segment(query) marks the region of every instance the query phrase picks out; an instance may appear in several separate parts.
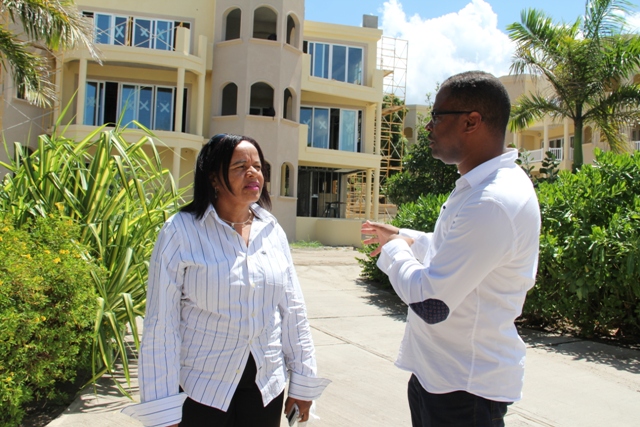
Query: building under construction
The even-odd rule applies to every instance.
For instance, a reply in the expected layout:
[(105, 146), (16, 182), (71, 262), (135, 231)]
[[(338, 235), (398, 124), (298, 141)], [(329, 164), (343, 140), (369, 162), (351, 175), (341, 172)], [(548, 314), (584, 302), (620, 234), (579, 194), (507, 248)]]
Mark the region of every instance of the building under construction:
[[(378, 68), (384, 71), (384, 97), (383, 108), (376, 124), (376, 131), (380, 136), (380, 145), (375, 154), (381, 154), (380, 184), (382, 188), (389, 177), (402, 171), (402, 160), (405, 153), (406, 139), (403, 134), (405, 113), (406, 85), (408, 52), (408, 41), (396, 38), (383, 36), (378, 44)], [(363, 191), (366, 180), (365, 171), (349, 175), (348, 182), (348, 198), (347, 218), (363, 218), (363, 209), (365, 198)], [(379, 215), (387, 219), (394, 216), (396, 211), (396, 206), (387, 202), (385, 195), (379, 195)]]

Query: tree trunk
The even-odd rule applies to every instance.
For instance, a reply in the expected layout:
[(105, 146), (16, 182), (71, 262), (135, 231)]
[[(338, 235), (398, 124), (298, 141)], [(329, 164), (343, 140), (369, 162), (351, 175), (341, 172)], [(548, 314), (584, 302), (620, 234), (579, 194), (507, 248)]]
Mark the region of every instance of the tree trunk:
[(583, 162), (583, 150), (582, 143), (583, 125), (582, 108), (578, 106), (577, 110), (576, 115), (573, 120), (574, 122), (573, 165), (573, 172), (575, 172), (582, 166)]

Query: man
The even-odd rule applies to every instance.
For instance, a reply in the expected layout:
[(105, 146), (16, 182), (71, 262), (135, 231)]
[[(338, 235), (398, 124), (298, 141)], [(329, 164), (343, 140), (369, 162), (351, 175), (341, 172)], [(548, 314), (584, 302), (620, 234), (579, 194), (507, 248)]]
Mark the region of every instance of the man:
[(408, 393), (413, 427), (472, 426), (504, 426), (503, 419), (510, 403), (520, 399), (524, 372), (525, 346), (514, 325), (514, 320), (520, 315), (527, 291), (534, 285), (538, 254), (540, 219), (539, 207), (531, 181), (516, 163), (517, 150), (504, 148), (504, 138), (510, 111), (509, 96), (500, 81), (488, 73), (473, 71), (452, 76), (443, 83), (437, 95), (427, 128), (433, 156), (448, 164), (456, 164), (461, 176), (441, 211), (433, 233), (402, 229), (386, 224), (367, 222), (362, 227), (363, 234), (372, 235), (365, 243), (380, 243), (371, 255), (381, 254), (376, 265), (388, 275), (396, 292), (409, 306), (406, 330), (396, 365), (413, 373), (409, 382)]

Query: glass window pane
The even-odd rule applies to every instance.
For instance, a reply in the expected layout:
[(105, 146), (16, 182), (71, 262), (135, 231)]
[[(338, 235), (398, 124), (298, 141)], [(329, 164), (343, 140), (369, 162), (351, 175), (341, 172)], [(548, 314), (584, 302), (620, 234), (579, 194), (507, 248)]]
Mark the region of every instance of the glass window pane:
[(329, 71), (330, 45), (326, 44), (324, 46), (323, 60), (323, 64), (322, 77), (327, 78), (329, 78)]
[(136, 18), (134, 21), (134, 38), (133, 45), (136, 47), (143, 47), (147, 48), (151, 47), (151, 20), (145, 19), (140, 19)]
[(329, 109), (316, 108), (314, 111), (313, 124), (313, 131), (312, 146), (318, 148), (328, 148), (329, 142)]
[(316, 43), (313, 56), (313, 76), (319, 77), (323, 77), (323, 69), (324, 63), (323, 65), (325, 46), (324, 44)]
[(340, 141), (339, 139), (340, 150), (353, 152), (356, 151), (357, 122), (357, 112), (352, 110), (341, 110), (340, 127)]
[(115, 16), (114, 40), (114, 45), (125, 45), (126, 43), (127, 21), (127, 17)]
[(311, 56), (310, 66), (311, 66), (310, 72), (312, 76), (313, 75), (313, 71), (314, 55), (314, 46), (315, 44), (310, 42), (309, 44), (308, 42), (308, 52)]
[(306, 107), (301, 107), (300, 114), (300, 123), (308, 126), (308, 131), (307, 146), (311, 146), (312, 142), (312, 130), (313, 132), (312, 123), (312, 108)]
[(112, 16), (103, 14), (94, 14), (94, 22), (96, 34), (95, 35), (95, 42), (101, 44), (111, 44), (111, 20)]
[(120, 117), (117, 119), (121, 120), (121, 126), (133, 127), (135, 126), (129, 123), (137, 118), (135, 114), (136, 110), (136, 91), (137, 87), (132, 85), (123, 85), (121, 90), (120, 105)]
[(346, 75), (346, 58), (347, 50), (346, 46), (333, 46), (332, 59), (332, 68), (331, 79), (340, 81), (344, 82)]
[(152, 130), (152, 103), (153, 91), (152, 87), (142, 87), (139, 89), (138, 100), (138, 109), (137, 113), (138, 117), (137, 120), (143, 125)]
[(361, 48), (350, 47), (348, 54), (348, 82), (356, 84), (362, 84), (363, 55), (363, 52)]
[(98, 82), (87, 82), (86, 87), (85, 103), (84, 112), (84, 116), (83, 125), (96, 125), (96, 114), (98, 102)]
[(155, 130), (166, 130), (170, 131), (173, 130), (173, 100), (174, 88), (157, 88), (155, 108)]
[(164, 50), (173, 50), (173, 22), (167, 21), (156, 21), (156, 32), (155, 49)]

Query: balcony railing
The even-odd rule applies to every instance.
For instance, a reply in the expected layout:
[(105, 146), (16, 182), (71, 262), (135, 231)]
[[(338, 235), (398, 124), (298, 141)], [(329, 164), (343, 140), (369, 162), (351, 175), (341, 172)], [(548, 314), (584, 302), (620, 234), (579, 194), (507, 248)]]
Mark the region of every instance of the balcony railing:
[(556, 159), (560, 161), (563, 160), (563, 148), (561, 147), (559, 148), (550, 148), (549, 151), (554, 155)]
[(636, 151), (640, 151), (640, 141), (633, 141), (634, 146)]

